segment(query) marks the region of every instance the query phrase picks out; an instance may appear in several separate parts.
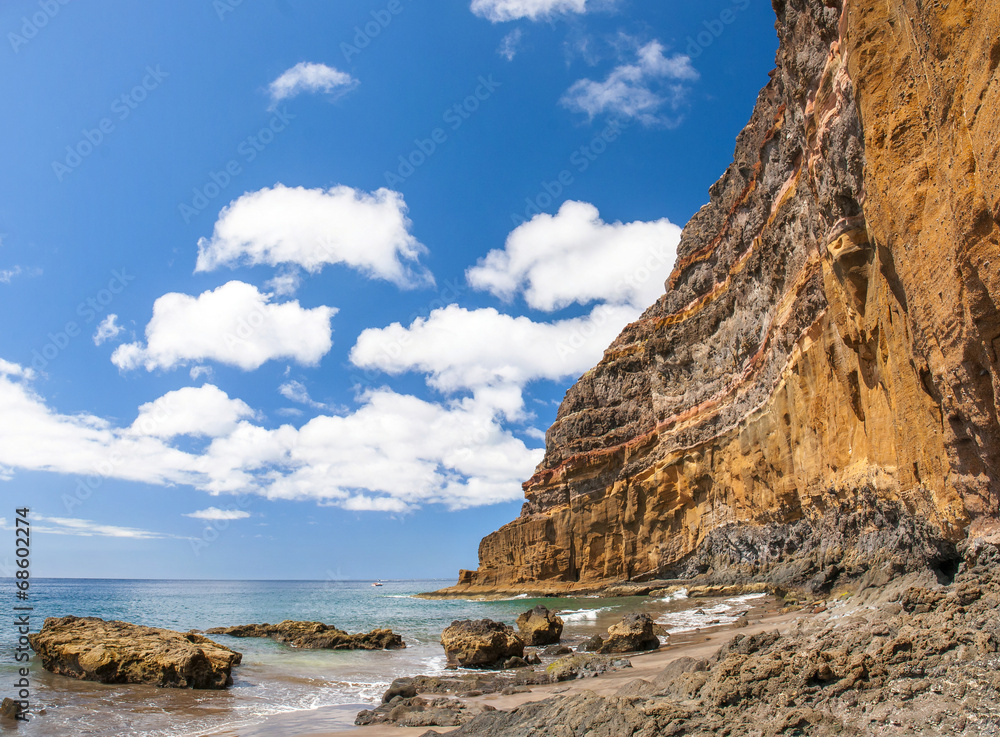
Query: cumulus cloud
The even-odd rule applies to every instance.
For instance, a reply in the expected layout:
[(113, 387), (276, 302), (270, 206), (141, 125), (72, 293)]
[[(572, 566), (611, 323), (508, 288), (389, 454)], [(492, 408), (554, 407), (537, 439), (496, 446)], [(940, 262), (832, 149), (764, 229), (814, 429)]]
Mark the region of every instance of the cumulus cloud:
[(237, 281), (231, 282), (195, 297), (178, 293), (169, 293), (157, 299), (153, 307), (153, 315), (145, 330), (146, 343), (137, 342), (120, 345), (112, 355), (112, 362), (123, 371), (143, 367), (148, 371), (174, 368), (178, 366), (210, 360), (238, 367), (246, 371), (253, 370), (272, 359), (290, 359), (305, 365), (316, 365), (332, 346), (331, 320), (338, 310), (324, 306), (308, 309), (302, 308), (297, 301), (278, 303), (272, 302), (272, 295), (260, 292), (252, 285)]
[(118, 315), (111, 313), (106, 316), (99, 324), (93, 336), (94, 344), (98, 346), (109, 340), (113, 339), (123, 332), (124, 328), (117, 324)]
[(240, 399), (230, 399), (226, 393), (214, 385), (207, 384), (200, 387), (187, 387), (169, 392), (154, 401), (140, 405), (137, 418), (130, 429), (133, 434), (166, 439), (184, 435), (211, 438), (223, 436), (233, 431), (241, 419), (254, 417), (256, 412)]
[(589, 315), (551, 323), (537, 323), (526, 317), (514, 317), (490, 308), (471, 310), (451, 305), (434, 311), (426, 318), (418, 318), (407, 328), (396, 322), (382, 329), (366, 329), (359, 337), (350, 354), (351, 362), (362, 368), (377, 369), (393, 375), (413, 370), (426, 373), (431, 386), (444, 392), (471, 390), (484, 397), (483, 389), (508, 387), (508, 393), (489, 394), (491, 404), (500, 408), (509, 416), (519, 416), (521, 407), (520, 387), (531, 381), (542, 379), (554, 380), (578, 376), (597, 362), (605, 349), (626, 324), (638, 317), (640, 311), (630, 306), (599, 305)]
[(184, 516), (201, 520), (212, 521), (229, 521), (249, 518), (251, 516), (247, 511), (228, 509), (220, 509), (216, 507), (207, 507), (209, 508), (182, 515)]
[(349, 91), (358, 85), (358, 81), (349, 74), (323, 64), (307, 62), (301, 62), (284, 72), (268, 86), (273, 106), (279, 102), (304, 92), (313, 93), (323, 93), (328, 95), (339, 96)]
[(487, 19), (495, 23), (523, 19), (537, 20), (549, 18), (555, 15), (573, 13), (582, 14), (587, 12), (587, 0), (472, 0), (470, 9), (474, 14)]
[[(212, 493), (254, 493), (274, 499), (307, 499), (351, 509), (406, 511), (431, 502), (459, 509), (520, 498), (520, 484), (541, 459), (542, 449), (530, 449), (501, 425), (501, 411), (488, 393), (439, 404), (381, 388), (360, 396), (358, 409), (350, 413), (317, 416), (298, 429), (288, 424), (269, 429), (250, 421), (243, 406), (220, 393), (212, 400), (228, 414), (227, 421), (212, 427), (207, 434), (219, 433), (199, 453), (173, 445), (179, 435), (207, 429), (182, 413), (152, 432), (136, 426), (120, 427), (90, 414), (67, 415), (54, 411), (31, 387), (27, 371), (6, 363), (0, 381), (0, 467), (11, 473), (26, 470), (120, 479), (160, 485), (183, 484)], [(162, 404), (157, 399), (140, 409), (140, 417)], [(210, 397), (211, 393), (187, 396), (177, 404), (183, 407), (195, 397)], [(67, 496), (67, 510), (75, 506), (71, 496)]]
[(211, 238), (199, 239), (196, 271), (210, 271), (223, 266), (235, 267), (240, 264), (292, 265), (315, 274), (326, 265), (343, 264), (374, 278), (384, 279), (405, 288), (433, 284), (433, 277), (418, 261), (427, 250), (411, 233), (406, 204), (400, 193), (384, 188), (368, 193), (345, 186), (336, 186), (327, 190), (277, 185), (245, 194), (221, 211)]
[(607, 113), (623, 118), (637, 120), (646, 125), (660, 125), (676, 123), (678, 119), (667, 116), (662, 112), (665, 106), (676, 112), (688, 91), (684, 83), (697, 80), (699, 76), (688, 56), (677, 54), (665, 56), (663, 45), (656, 40), (638, 48), (634, 62), (616, 66), (604, 81), (582, 79), (575, 82), (563, 96), (561, 103), (571, 110), (586, 114), (589, 119)]
[(681, 229), (665, 219), (651, 222), (605, 223), (596, 208), (589, 203), (566, 201), (556, 215), (540, 214), (515, 229), (508, 237), (504, 249), (493, 250), (466, 273), (469, 284), (508, 301), (520, 293), (531, 307), (547, 311), (559, 309), (574, 303), (585, 304), (595, 301), (645, 308), (662, 294), (664, 280), (674, 264)]

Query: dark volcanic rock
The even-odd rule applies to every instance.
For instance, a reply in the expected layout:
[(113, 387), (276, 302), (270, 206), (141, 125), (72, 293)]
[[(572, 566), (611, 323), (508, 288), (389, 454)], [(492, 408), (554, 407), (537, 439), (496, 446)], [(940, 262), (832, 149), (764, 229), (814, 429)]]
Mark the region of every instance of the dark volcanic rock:
[(606, 672), (631, 667), (631, 662), (623, 658), (614, 658), (593, 654), (575, 654), (556, 660), (545, 669), (552, 683), (596, 676)]
[(445, 650), (449, 667), (486, 668), (500, 668), (504, 661), (512, 657), (524, 657), (524, 642), (514, 631), (512, 627), (489, 619), (455, 621), (442, 632), (441, 643)]
[(559, 642), (563, 629), (563, 620), (541, 604), (518, 616), (516, 623), (520, 634), (526, 645), (537, 646), (549, 645)]
[(572, 649), (564, 645), (557, 644), (555, 645), (551, 645), (543, 649), (541, 654), (547, 657), (557, 657), (572, 653)]
[(583, 641), (577, 648), (578, 652), (598, 652), (604, 644), (603, 638), (599, 635), (594, 635)]
[(599, 652), (607, 654), (645, 651), (658, 649), (660, 645), (659, 639), (654, 632), (654, 623), (649, 615), (640, 613), (630, 613), (619, 622), (609, 628), (607, 638), (601, 646)]
[(230, 627), (220, 627), (206, 630), (206, 634), (221, 634), (237, 637), (267, 638), (302, 649), (369, 650), (398, 649), (407, 647), (401, 637), (388, 629), (377, 629), (368, 633), (350, 634), (335, 627), (317, 622), (309, 622), (286, 620), (278, 624), (253, 624)]
[(426, 699), (419, 697), (411, 698), (396, 698), (388, 703), (384, 703), (374, 709), (361, 711), (356, 717), (355, 724), (359, 726), (366, 726), (376, 724), (391, 724), (397, 727), (429, 727), (433, 726), (450, 727), (461, 725), (470, 721), (476, 716), (496, 709), (488, 704), (468, 703), (460, 700), (444, 698)]
[(512, 711), (483, 714), (450, 735), (454, 737), (530, 737), (561, 734), (601, 737), (658, 737), (668, 735), (750, 737), (786, 735), (854, 735), (874, 737), (891, 733), (929, 737), (950, 733), (981, 737), (994, 735), (1000, 720), (1000, 595), (1000, 548), (978, 541), (966, 548), (964, 565), (952, 585), (940, 586), (931, 577), (910, 575), (881, 590), (869, 589), (824, 615), (799, 621), (788, 633), (737, 634), (708, 661), (684, 658), (669, 663), (656, 678), (629, 683), (611, 697), (588, 692), (525, 704)]
[(390, 702), (395, 698), (412, 698), (416, 696), (418, 692), (415, 686), (413, 678), (397, 678), (391, 684), (389, 689), (383, 694), (382, 701), (384, 703)]
[(31, 646), (39, 656), (45, 669), (58, 674), (104, 683), (142, 683), (165, 687), (209, 689), (222, 689), (232, 683), (231, 668), (241, 662), (241, 654), (196, 633), (184, 633), (95, 618), (46, 618), (41, 632), (30, 636)]

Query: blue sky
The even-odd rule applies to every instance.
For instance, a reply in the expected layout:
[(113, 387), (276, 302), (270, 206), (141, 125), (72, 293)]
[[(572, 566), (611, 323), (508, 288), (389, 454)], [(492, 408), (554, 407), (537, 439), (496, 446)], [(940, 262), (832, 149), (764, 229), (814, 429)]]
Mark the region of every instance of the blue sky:
[(478, 539), (519, 514), (522, 483), (542, 457), (543, 436), (568, 385), (596, 362), (611, 339), (662, 291), (680, 231), (731, 159), (734, 142), (768, 76), (777, 43), (769, 4), (737, 0), (691, 3), (627, 0), (375, 0), (178, 0), (137, 3), (11, 0), (0, 7), (0, 94), (8, 103), (0, 125), (0, 395), (0, 479), (8, 528), (16, 506), (32, 507), (34, 576), (249, 578), (453, 577), (459, 567), (475, 567)]

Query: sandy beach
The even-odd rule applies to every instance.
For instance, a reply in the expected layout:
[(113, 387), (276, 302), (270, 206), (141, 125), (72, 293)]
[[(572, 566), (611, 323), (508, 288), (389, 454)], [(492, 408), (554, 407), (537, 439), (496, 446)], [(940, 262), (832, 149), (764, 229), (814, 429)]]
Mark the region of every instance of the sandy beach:
[[(654, 677), (670, 662), (682, 657), (709, 658), (735, 634), (753, 634), (766, 631), (786, 632), (797, 619), (811, 616), (806, 610), (797, 612), (768, 614), (739, 629), (729, 625), (709, 628), (673, 636), (672, 643), (654, 652), (631, 655), (632, 668), (607, 673), (596, 677), (532, 687), (530, 692), (510, 695), (490, 694), (464, 699), (469, 702), (483, 702), (501, 710), (510, 709), (525, 703), (542, 700), (555, 695), (574, 694), (589, 691), (602, 695), (612, 694), (624, 685), (634, 680)], [(443, 734), (453, 731), (453, 727), (403, 728), (380, 725), (353, 727), (354, 707), (329, 707), (313, 711), (272, 717), (253, 732), (241, 732), (239, 737), (261, 737), (274, 734), (291, 735), (295, 737), (418, 737), (431, 729)]]

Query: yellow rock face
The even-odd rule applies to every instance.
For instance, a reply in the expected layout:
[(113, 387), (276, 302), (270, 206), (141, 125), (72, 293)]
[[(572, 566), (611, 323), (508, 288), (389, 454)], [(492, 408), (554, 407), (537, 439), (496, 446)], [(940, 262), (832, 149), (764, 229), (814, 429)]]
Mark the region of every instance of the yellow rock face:
[(525, 488), (527, 502), (521, 517), (482, 540), (479, 571), (463, 571), (454, 591), (565, 590), (620, 579), (711, 573), (717, 578), (801, 579), (828, 565), (859, 574), (874, 563), (943, 565), (957, 541), (996, 530), (1000, 504), (1000, 54), (1000, 3), (850, 0), (846, 2), (776, 2), (780, 43), (776, 70), (738, 142), (734, 163), (711, 191), (712, 199), (686, 227), (665, 295), (609, 347), (602, 362), (571, 388), (549, 433), (545, 459)]

